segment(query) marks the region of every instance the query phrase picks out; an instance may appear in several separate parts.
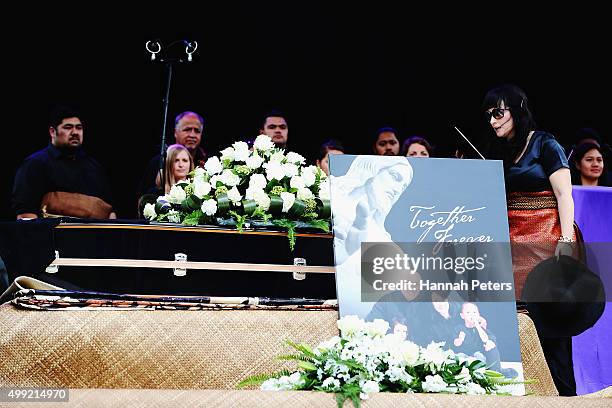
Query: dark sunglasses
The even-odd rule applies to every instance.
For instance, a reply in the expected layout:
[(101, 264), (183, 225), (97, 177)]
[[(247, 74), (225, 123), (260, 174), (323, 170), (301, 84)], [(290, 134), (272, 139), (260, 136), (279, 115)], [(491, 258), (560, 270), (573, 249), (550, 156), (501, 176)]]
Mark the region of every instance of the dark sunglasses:
[(492, 116), (496, 119), (502, 119), (504, 115), (504, 111), (508, 110), (509, 111), (511, 109), (507, 108), (501, 108), (497, 107), (499, 108), (493, 108), (489, 113), (488, 111), (484, 112), (485, 120), (489, 122)]

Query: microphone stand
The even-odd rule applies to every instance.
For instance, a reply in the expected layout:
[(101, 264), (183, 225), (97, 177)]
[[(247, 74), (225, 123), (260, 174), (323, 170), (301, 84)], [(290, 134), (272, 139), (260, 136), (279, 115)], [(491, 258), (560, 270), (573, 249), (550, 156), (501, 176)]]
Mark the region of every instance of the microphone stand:
[[(164, 97), (163, 102), (163, 118), (160, 147), (160, 157), (158, 170), (157, 174), (161, 175), (161, 188), (165, 195), (165, 186), (167, 174), (165, 172), (165, 167), (167, 148), (166, 136), (167, 128), (167, 122), (169, 103), (171, 84), (174, 64), (185, 62), (180, 58), (165, 58), (158, 61), (165, 63), (166, 76)], [(185, 52), (187, 56), (187, 61), (191, 62), (193, 54), (198, 46), (197, 41), (178, 40), (169, 44), (167, 48), (171, 48), (172, 46), (181, 43), (186, 45)], [(146, 50), (151, 53), (151, 61), (155, 61), (157, 54), (161, 52), (162, 46), (158, 40), (148, 41), (145, 45)]]

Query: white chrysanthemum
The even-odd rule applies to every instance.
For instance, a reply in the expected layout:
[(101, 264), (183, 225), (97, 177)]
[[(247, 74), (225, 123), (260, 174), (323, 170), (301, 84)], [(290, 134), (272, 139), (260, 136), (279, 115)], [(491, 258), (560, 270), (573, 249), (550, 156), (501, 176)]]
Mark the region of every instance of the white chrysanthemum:
[(384, 336), (387, 332), (389, 328), (389, 323), (382, 319), (374, 319), (374, 321), (365, 323), (366, 332), (369, 336), (376, 337), (380, 337)]
[(210, 176), (221, 173), (223, 170), (223, 166), (221, 162), (217, 156), (214, 156), (206, 160), (205, 166), (204, 166), (206, 171)]
[(257, 136), (254, 143), (254, 148), (259, 151), (265, 152), (275, 147), (275, 145), (272, 141), (270, 137), (262, 134), (262, 135)]
[(258, 154), (254, 153), (253, 155), (247, 158), (246, 159), (246, 164), (249, 168), (254, 170), (258, 168), (263, 164), (264, 160), (263, 158), (258, 155)]
[(239, 142), (236, 142), (232, 145), (234, 149), (234, 160), (243, 162), (246, 161), (250, 154), (249, 147), (247, 143), (242, 141), (237, 141)]
[(370, 381), (365, 381), (361, 387), (362, 391), (367, 394), (373, 393), (377, 393), (380, 391), (378, 383), (374, 381), (368, 380)]
[(279, 162), (270, 162), (262, 164), (266, 171), (266, 176), (269, 181), (275, 179), (281, 181), (285, 176), (285, 171), (282, 164)]
[(473, 383), (469, 383), (465, 386), (466, 392), (469, 395), (481, 395), (486, 394), (486, 390), (483, 387), (476, 383), (472, 382)]
[(300, 188), (297, 192), (297, 198), (304, 201), (311, 199), (314, 199), (315, 196), (314, 195), (310, 189), (306, 188)]
[(235, 159), (235, 151), (233, 147), (227, 147), (227, 148), (220, 151), (221, 157), (220, 159), (222, 162), (228, 160), (232, 163)]
[(264, 174), (254, 174), (250, 176), (249, 183), (249, 188), (260, 189), (264, 189), (266, 186), (268, 181), (267, 180)]
[(155, 205), (151, 203), (147, 203), (144, 208), (143, 210), (143, 214), (145, 218), (149, 220), (153, 220), (157, 215), (155, 209)]
[(281, 192), (280, 196), (283, 201), (282, 212), (288, 212), (293, 205), (295, 201), (295, 195), (291, 193), (285, 192)]
[(290, 187), (293, 188), (299, 189), (301, 188), (305, 188), (305, 183), (302, 177), (297, 175), (296, 175), (292, 177), (291, 178), (290, 183)]
[(234, 186), (232, 189), (227, 192), (227, 196), (234, 204), (239, 203), (242, 198), (242, 196), (238, 190), (237, 187)]
[(267, 391), (278, 391), (279, 389), (278, 383), (278, 379), (274, 378), (269, 378), (271, 379), (266, 380), (261, 384), (260, 389), (260, 390)]
[(282, 166), (284, 173), (286, 177), (291, 178), (295, 176), (299, 173), (299, 168), (295, 164), (289, 163), (284, 163), (286, 164), (282, 164)]
[(170, 210), (168, 213), (168, 218), (167, 218), (169, 222), (178, 223), (180, 222), (180, 214), (178, 211), (174, 210)]
[(288, 154), (287, 152), (286, 158), (288, 163), (300, 164), (304, 164), (306, 160), (303, 156), (297, 153), (293, 152), (289, 152)]
[(446, 390), (447, 386), (443, 379), (440, 375), (436, 374), (437, 375), (430, 375), (426, 376), (425, 380), (422, 384), (423, 391), (428, 392), (436, 393), (441, 392)]
[(418, 345), (412, 342), (408, 341), (404, 341), (400, 346), (400, 352), (402, 356), (403, 361), (407, 364), (412, 366), (416, 364), (419, 359), (420, 349)]
[(466, 383), (470, 381), (471, 381), (471, 375), (469, 370), (467, 367), (463, 367), (460, 373), (456, 374), (455, 377), (458, 383)]
[(231, 187), (234, 186), (238, 185), (240, 181), (240, 177), (238, 175), (234, 174), (232, 170), (231, 169), (228, 169), (224, 170), (221, 176), (221, 181), (226, 185)]
[(211, 191), (211, 184), (205, 181), (201, 178), (196, 178), (195, 180), (194, 178), (193, 189), (193, 194), (199, 198), (201, 199)]
[(168, 201), (175, 204), (180, 204), (186, 198), (186, 194), (184, 190), (180, 187), (176, 185), (173, 185), (170, 190), (169, 194), (168, 195)]
[(253, 198), (259, 207), (261, 207), (264, 211), (268, 211), (271, 201), (271, 200), (267, 193), (266, 194), (264, 190), (260, 189), (259, 190), (255, 190), (253, 194)]
[(365, 324), (364, 320), (355, 315), (349, 315), (345, 316), (338, 320), (337, 325), (340, 331), (342, 336), (350, 336), (365, 328)]
[(317, 352), (323, 352), (329, 350), (335, 349), (340, 343), (340, 337), (338, 336), (334, 336), (328, 340), (322, 342), (316, 347), (315, 352), (315, 353), (320, 354)]
[(332, 377), (328, 377), (323, 381), (321, 386), (326, 389), (332, 391), (338, 390), (340, 387), (340, 381)]
[(330, 198), (330, 191), (331, 187), (329, 181), (329, 179), (323, 179), (319, 185), (319, 192), (318, 194), (320, 199), (329, 200)]
[(209, 200), (204, 201), (201, 206), (201, 211), (205, 214), (209, 216), (210, 216), (214, 215), (217, 211), (217, 204), (216, 200), (212, 199), (207, 199)]

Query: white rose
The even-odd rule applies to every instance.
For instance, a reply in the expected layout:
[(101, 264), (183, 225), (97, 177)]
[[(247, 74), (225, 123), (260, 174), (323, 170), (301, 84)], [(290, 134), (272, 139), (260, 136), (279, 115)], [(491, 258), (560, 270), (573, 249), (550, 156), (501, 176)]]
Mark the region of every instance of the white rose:
[(227, 196), (234, 204), (239, 203), (242, 198), (242, 196), (239, 192), (237, 188), (234, 186), (232, 189), (227, 192)]
[(266, 187), (268, 181), (266, 179), (265, 175), (261, 174), (254, 174), (250, 176), (249, 183), (249, 188), (262, 189)]
[(184, 190), (180, 187), (176, 185), (173, 185), (170, 190), (169, 194), (168, 201), (175, 204), (180, 204), (186, 198), (186, 194)]
[(286, 156), (287, 160), (288, 163), (292, 163), (296, 164), (296, 163), (300, 164), (304, 164), (305, 162), (305, 158), (301, 155), (297, 153), (293, 152), (289, 152)]
[(206, 172), (203, 168), (198, 166), (198, 167), (195, 168), (194, 173), (194, 179), (200, 179), (205, 180), (206, 178)]
[(205, 166), (204, 166), (208, 174), (212, 176), (213, 175), (221, 173), (223, 170), (223, 166), (218, 157), (217, 156), (213, 156), (206, 161)]
[(157, 215), (155, 211), (155, 205), (151, 203), (147, 203), (143, 209), (143, 213), (144, 217), (150, 220), (153, 220)]
[(436, 367), (440, 367), (446, 360), (447, 355), (445, 351), (441, 347), (444, 343), (431, 342), (426, 348), (421, 348), (422, 357), (426, 362), (434, 364)]
[(210, 216), (214, 215), (217, 211), (217, 204), (216, 200), (212, 199), (207, 199), (209, 200), (204, 201), (201, 206), (201, 211), (205, 214), (209, 216)]
[(330, 198), (330, 191), (331, 187), (329, 182), (328, 180), (330, 179), (324, 179), (319, 185), (319, 191), (318, 195), (320, 199), (329, 200)]
[(426, 376), (425, 380), (422, 384), (423, 391), (428, 392), (437, 393), (446, 390), (447, 386), (443, 379), (440, 375), (437, 374), (433, 376), (431, 375)]
[(193, 190), (194, 195), (201, 199), (211, 191), (211, 184), (197, 177), (194, 181), (193, 188), (194, 186), (194, 192)]
[(295, 201), (295, 195), (291, 193), (285, 192), (281, 192), (280, 196), (283, 201), (282, 213), (283, 212), (288, 212), (293, 205)]
[(250, 153), (249, 148), (247, 143), (242, 141), (238, 141), (240, 142), (236, 142), (232, 145), (234, 149), (234, 160), (236, 161), (240, 161), (244, 162), (249, 157)]
[(261, 207), (266, 212), (269, 208), (271, 201), (270, 197), (261, 189), (260, 190), (256, 190), (253, 194), (253, 198), (259, 207)]
[(269, 161), (272, 162), (276, 162), (281, 163), (285, 158), (283, 151), (276, 151), (278, 152), (274, 152), (270, 157)]
[(389, 328), (389, 323), (382, 319), (374, 319), (374, 321), (366, 323), (366, 330), (367, 334), (373, 337), (380, 337), (384, 336), (387, 332)]
[(275, 147), (275, 145), (272, 141), (270, 137), (262, 134), (262, 135), (257, 136), (254, 143), (254, 148), (259, 151), (265, 152)]
[(168, 221), (170, 222), (179, 223), (180, 221), (180, 214), (178, 211), (174, 210), (170, 210), (168, 213)]
[(299, 167), (294, 164), (290, 163), (284, 163), (286, 164), (282, 164), (282, 166), (284, 173), (286, 177), (290, 178), (297, 175), (299, 171)]
[(221, 161), (230, 160), (228, 161), (233, 162), (235, 159), (235, 153), (234, 148), (230, 147), (228, 147), (220, 152), (221, 154)]
[(355, 315), (349, 315), (345, 316), (338, 320), (337, 324), (338, 328), (341, 332), (342, 336), (351, 335), (359, 331), (365, 327), (365, 323), (364, 320)]
[(400, 352), (405, 363), (412, 366), (416, 364), (419, 359), (419, 346), (412, 342), (408, 341), (404, 341), (400, 346)]
[(283, 165), (278, 162), (270, 162), (263, 165), (266, 170), (266, 176), (269, 181), (275, 179), (279, 181), (285, 177), (285, 170), (283, 169)]
[(306, 187), (310, 187), (311, 186), (315, 183), (316, 179), (316, 172), (318, 168), (315, 166), (308, 166), (310, 167), (303, 168), (302, 171), (301, 175), (304, 181)]
[(264, 160), (263, 158), (258, 155), (254, 153), (254, 154), (246, 159), (246, 164), (249, 168), (254, 170), (258, 168), (263, 164)]
[(238, 175), (234, 174), (232, 170), (228, 169), (227, 169), (225, 170), (224, 170), (221, 176), (221, 180), (225, 185), (230, 186), (235, 186), (240, 183), (240, 178)]
[(304, 201), (311, 199), (314, 199), (314, 195), (310, 189), (306, 188), (299, 188), (297, 192), (297, 198)]
[(300, 189), (305, 187), (305, 183), (302, 177), (300, 176), (294, 175), (296, 176), (291, 177), (290, 183), (290, 187), (293, 188)]

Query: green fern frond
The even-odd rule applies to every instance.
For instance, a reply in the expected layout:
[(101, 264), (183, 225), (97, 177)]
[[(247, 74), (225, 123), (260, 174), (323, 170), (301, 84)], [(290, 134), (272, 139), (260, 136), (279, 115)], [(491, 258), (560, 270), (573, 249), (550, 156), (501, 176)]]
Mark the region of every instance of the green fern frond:
[(284, 355), (281, 355), (276, 358), (280, 360), (293, 361), (302, 361), (313, 362), (317, 361), (314, 358), (307, 356), (303, 354), (288, 354)]
[(237, 388), (243, 388), (249, 386), (255, 385), (259, 385), (265, 381), (272, 378), (279, 378), (283, 376), (288, 376), (292, 374), (289, 370), (285, 369), (274, 373), (266, 374), (259, 374), (248, 377), (237, 384)]

